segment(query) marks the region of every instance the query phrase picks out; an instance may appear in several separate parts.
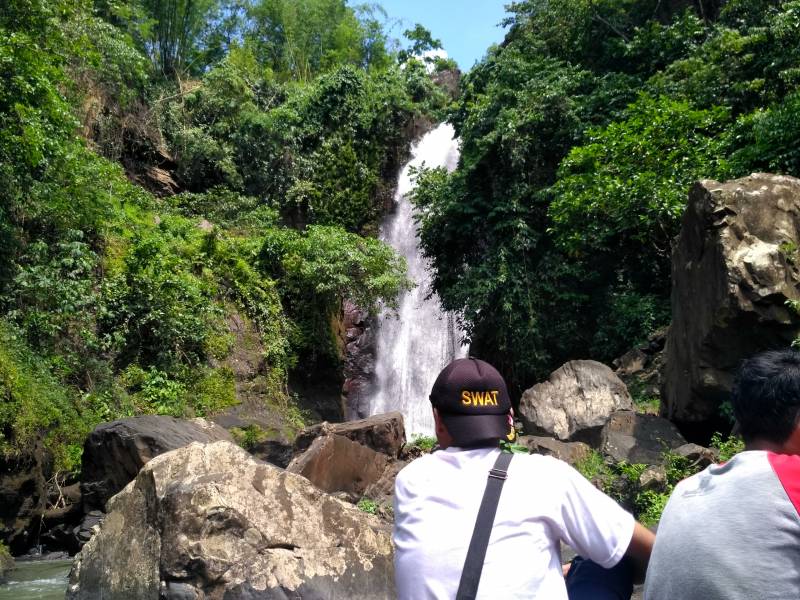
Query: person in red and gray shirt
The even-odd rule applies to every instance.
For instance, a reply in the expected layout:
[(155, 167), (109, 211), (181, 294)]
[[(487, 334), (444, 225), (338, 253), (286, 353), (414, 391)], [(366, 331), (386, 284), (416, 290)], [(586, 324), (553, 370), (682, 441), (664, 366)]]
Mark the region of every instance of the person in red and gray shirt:
[(800, 353), (793, 350), (763, 352), (743, 363), (732, 393), (733, 408), (746, 449), (722, 465), (713, 465), (678, 484), (668, 502), (660, 523), (646, 578), (644, 600), (787, 600), (800, 598)]

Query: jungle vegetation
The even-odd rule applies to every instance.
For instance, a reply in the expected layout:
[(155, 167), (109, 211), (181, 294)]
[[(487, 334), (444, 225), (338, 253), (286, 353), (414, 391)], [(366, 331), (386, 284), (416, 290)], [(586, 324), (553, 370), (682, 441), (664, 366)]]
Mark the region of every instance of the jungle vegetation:
[(523, 0), (510, 4), (507, 37), (462, 79), (462, 93), (450, 115), (462, 142), (462, 162), (453, 174), (433, 170), (420, 173), (416, 201), (421, 213), (422, 245), (434, 268), (434, 287), (447, 309), (459, 312), (474, 355), (487, 355), (500, 364), (518, 393), (571, 358), (592, 358), (609, 363), (669, 320), (670, 245), (678, 230), (689, 187), (697, 179), (722, 180), (760, 171), (800, 175), (800, 2), (789, 0)]
[[(193, 416), (211, 415), (241, 400), (234, 353), (243, 348), (258, 360), (258, 371), (245, 390), (284, 418), (288, 428), (301, 426), (303, 417), (288, 384), (291, 373), (309, 377), (338, 369), (340, 357), (333, 326), (345, 295), (367, 309), (391, 302), (409, 285), (403, 260), (373, 236), (417, 119), (438, 120), (451, 99), (433, 81), (426, 66), (390, 39), (379, 6), (352, 6), (342, 0), (8, 0), (0, 14), (0, 310), (0, 454), (14, 454), (43, 434), (62, 470), (77, 469), (84, 435), (99, 422), (141, 413)], [(428, 32), (415, 45), (434, 41)]]

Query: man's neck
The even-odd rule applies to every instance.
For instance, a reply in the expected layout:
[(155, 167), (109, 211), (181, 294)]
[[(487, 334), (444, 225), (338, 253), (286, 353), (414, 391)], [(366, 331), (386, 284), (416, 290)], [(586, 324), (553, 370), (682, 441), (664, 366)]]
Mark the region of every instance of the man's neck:
[(777, 454), (800, 454), (800, 448), (795, 448), (793, 444), (789, 443), (779, 444), (768, 440), (760, 439), (756, 439), (745, 442), (745, 450), (749, 451), (752, 450), (768, 451)]

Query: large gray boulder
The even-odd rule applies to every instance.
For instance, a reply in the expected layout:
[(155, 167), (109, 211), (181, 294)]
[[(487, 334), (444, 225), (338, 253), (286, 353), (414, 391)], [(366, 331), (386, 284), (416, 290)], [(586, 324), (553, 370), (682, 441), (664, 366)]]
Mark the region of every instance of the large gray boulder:
[(239, 447), (225, 441), (206, 445), (195, 443), (152, 459), (142, 469), (135, 480), (109, 502), (109, 513), (99, 531), (77, 556), (70, 575), (67, 600), (86, 600), (104, 597), (119, 600), (173, 600), (198, 597), (213, 600), (337, 598), (374, 599), (394, 597), (391, 536), (389, 526), (316, 488), (306, 479), (255, 459)]
[(168, 416), (147, 415), (101, 424), (90, 434), (84, 444), (81, 477), (81, 488), (85, 510), (104, 510), (107, 501), (134, 479), (142, 467), (154, 457), (194, 442), (207, 443), (221, 440), (232, 441), (230, 434), (220, 426), (202, 419), (184, 420)]
[(674, 425), (662, 417), (645, 414), (638, 414), (633, 411), (620, 411), (613, 413), (601, 432), (601, 452), (617, 462), (624, 461), (630, 463), (656, 465), (664, 463), (664, 454), (685, 445), (686, 441)]
[(800, 254), (800, 180), (791, 177), (755, 174), (745, 178), (723, 183), (707, 180), (695, 184), (691, 190), (680, 233), (672, 258), (672, 321), (667, 338), (665, 379), (663, 389), (663, 413), (689, 433), (705, 434), (719, 427), (719, 405), (728, 398), (736, 370), (741, 360), (767, 348), (788, 347), (800, 332), (800, 317), (786, 302), (800, 300)]
[(595, 443), (600, 430), (614, 411), (632, 408), (632, 400), (625, 385), (611, 369), (599, 362), (587, 360), (578, 360), (568, 362), (552, 373), (548, 381), (537, 384), (523, 394), (519, 405), (520, 414), (526, 433), (555, 437), (561, 440), (579, 440)]

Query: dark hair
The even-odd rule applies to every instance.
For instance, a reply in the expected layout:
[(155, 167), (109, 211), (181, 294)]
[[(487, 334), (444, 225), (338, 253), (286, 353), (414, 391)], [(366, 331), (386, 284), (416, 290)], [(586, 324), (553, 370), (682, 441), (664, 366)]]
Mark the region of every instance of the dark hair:
[(797, 425), (800, 415), (800, 352), (792, 350), (781, 350), (764, 352), (742, 362), (732, 393), (732, 406), (744, 440), (762, 439), (781, 444), (789, 438)]

